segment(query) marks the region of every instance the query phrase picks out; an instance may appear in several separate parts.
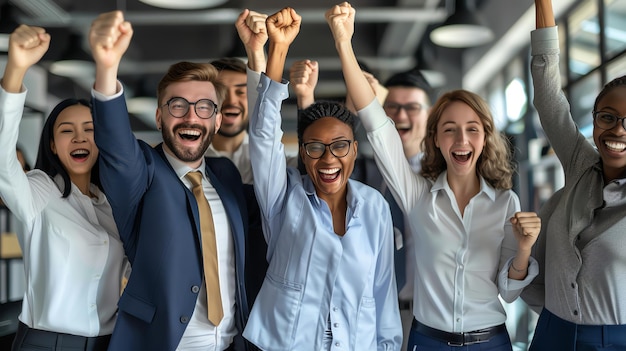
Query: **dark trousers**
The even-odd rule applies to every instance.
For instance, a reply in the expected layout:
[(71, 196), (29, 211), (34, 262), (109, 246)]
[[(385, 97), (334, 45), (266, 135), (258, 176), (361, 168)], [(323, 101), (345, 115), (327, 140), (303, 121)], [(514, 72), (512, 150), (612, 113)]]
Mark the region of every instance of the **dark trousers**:
[(529, 351), (551, 351), (555, 350), (566, 351), (626, 351), (626, 325), (578, 325), (562, 319), (552, 313), (544, 308), (538, 320), (533, 339)]
[(33, 329), (20, 322), (18, 328), (12, 347), (12, 351), (106, 351), (108, 347), (111, 335), (93, 337), (85, 337), (68, 334)]
[(407, 351), (481, 351), (511, 351), (512, 349), (510, 338), (507, 332), (505, 331), (494, 336), (488, 341), (469, 345), (459, 346), (448, 345), (447, 342), (428, 336), (417, 331), (415, 327), (416, 324), (415, 319), (410, 332), (407, 348)]

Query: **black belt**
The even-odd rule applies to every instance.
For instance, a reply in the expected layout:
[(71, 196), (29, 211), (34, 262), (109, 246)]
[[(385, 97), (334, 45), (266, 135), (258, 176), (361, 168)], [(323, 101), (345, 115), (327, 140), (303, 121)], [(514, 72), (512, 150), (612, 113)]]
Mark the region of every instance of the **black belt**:
[(92, 337), (87, 337), (30, 328), (24, 324), (20, 322), (18, 326), (18, 330), (15, 338), (17, 343), (25, 346), (46, 347), (58, 350), (85, 350), (92, 351), (107, 350), (111, 335)]
[(469, 332), (459, 333), (452, 333), (443, 331), (429, 327), (421, 323), (414, 319), (413, 322), (412, 328), (417, 332), (432, 338), (445, 342), (450, 346), (462, 346), (485, 342), (489, 341), (493, 337), (501, 333), (507, 332), (505, 324)]

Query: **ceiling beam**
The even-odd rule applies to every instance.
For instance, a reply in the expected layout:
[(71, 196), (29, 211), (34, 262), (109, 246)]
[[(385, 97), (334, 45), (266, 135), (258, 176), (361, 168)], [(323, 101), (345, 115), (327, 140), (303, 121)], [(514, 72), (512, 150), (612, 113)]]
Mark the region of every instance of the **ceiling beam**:
[[(187, 12), (163, 11), (147, 13), (143, 12), (125, 11), (125, 18), (135, 26), (148, 25), (155, 25), (166, 26), (171, 25), (234, 24), (241, 11), (240, 9), (223, 9)], [(446, 9), (432, 9), (397, 7), (369, 7), (358, 10), (356, 16), (357, 23), (386, 23), (390, 22), (419, 23), (426, 24), (440, 22), (446, 19)], [(68, 19), (64, 16), (48, 16), (24, 17), (19, 19), (25, 23), (47, 27), (63, 27), (70, 26), (79, 28), (90, 26), (92, 21), (97, 17), (98, 13), (80, 12), (71, 12)], [(326, 23), (324, 15), (327, 9), (306, 9), (297, 12), (302, 16), (303, 21), (309, 23)], [(261, 10), (257, 12), (266, 13), (273, 13), (273, 10)]]

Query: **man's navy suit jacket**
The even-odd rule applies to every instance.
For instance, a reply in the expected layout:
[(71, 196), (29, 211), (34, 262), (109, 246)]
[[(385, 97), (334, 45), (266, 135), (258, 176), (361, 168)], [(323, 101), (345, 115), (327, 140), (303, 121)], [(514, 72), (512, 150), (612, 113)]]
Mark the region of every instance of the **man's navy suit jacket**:
[[(118, 304), (119, 312), (109, 349), (117, 351), (132, 350), (175, 350), (192, 315), (203, 279), (200, 231), (197, 203), (192, 193), (181, 181), (165, 157), (161, 144), (154, 148), (142, 141), (138, 141), (132, 133), (125, 101), (124, 95), (106, 102), (93, 99), (93, 109), (95, 138), (100, 154), (99, 166), (101, 182), (112, 208), (126, 254), (132, 266), (132, 273)], [(248, 199), (237, 170), (230, 160), (223, 158), (206, 158), (206, 174), (217, 191), (225, 208), (234, 243), (236, 282), (236, 324), (240, 335), (247, 320), (249, 311), (245, 287), (245, 239), (248, 224), (247, 203)], [(237, 350), (246, 350), (249, 346), (239, 334), (235, 341)]]

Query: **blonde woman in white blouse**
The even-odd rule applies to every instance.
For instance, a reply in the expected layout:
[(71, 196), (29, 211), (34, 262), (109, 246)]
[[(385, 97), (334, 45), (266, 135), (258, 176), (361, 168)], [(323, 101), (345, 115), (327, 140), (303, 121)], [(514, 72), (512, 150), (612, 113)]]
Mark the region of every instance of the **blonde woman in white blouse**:
[(122, 246), (107, 199), (98, 187), (97, 167), (98, 150), (94, 142), (92, 117), (87, 101), (71, 99), (64, 100), (55, 107), (44, 125), (35, 169), (25, 174), (18, 160), (15, 151), (26, 92), (22, 82), (27, 69), (39, 61), (49, 47), (50, 37), (42, 28), (21, 25), (10, 36), (8, 59), (0, 89), (0, 194), (7, 206), (19, 220), (18, 237), (23, 254), (26, 286), (18, 330), (12, 350), (44, 349), (49, 350), (106, 350), (114, 325), (125, 260)]

